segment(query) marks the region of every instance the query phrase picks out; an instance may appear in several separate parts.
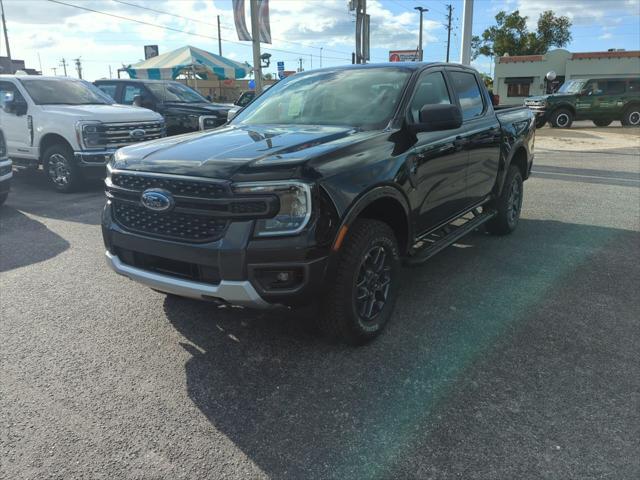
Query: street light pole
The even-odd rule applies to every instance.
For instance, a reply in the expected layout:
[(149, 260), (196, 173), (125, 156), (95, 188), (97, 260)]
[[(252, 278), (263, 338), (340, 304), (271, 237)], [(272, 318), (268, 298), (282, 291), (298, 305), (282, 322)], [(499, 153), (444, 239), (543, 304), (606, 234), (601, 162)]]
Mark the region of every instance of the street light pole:
[(260, 52), (260, 41), (259, 18), (259, 9), (258, 0), (250, 0), (251, 30), (253, 49), (254, 73), (255, 89), (256, 95), (261, 94), (263, 89), (262, 74)]
[(419, 61), (422, 62), (423, 60), (423, 13), (430, 11), (426, 8), (422, 7), (413, 7), (420, 12), (420, 16), (419, 37), (419, 43), (418, 47), (419, 55)]

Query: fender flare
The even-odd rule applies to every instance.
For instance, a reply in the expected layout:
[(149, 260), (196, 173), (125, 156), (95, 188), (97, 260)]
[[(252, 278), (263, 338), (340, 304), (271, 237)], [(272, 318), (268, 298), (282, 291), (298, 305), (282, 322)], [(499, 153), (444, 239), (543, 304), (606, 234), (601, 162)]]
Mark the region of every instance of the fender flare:
[[(408, 200), (403, 192), (396, 187), (388, 184), (374, 186), (357, 197), (347, 209), (335, 233), (331, 249), (330, 259), (335, 259), (339, 250), (340, 245), (346, 232), (345, 226), (347, 230), (365, 209), (375, 201), (386, 198), (392, 199), (398, 202), (404, 211), (407, 227), (407, 231), (402, 233), (406, 234), (407, 244), (405, 250), (409, 248), (413, 237), (411, 217), (411, 211)], [(335, 247), (338, 243), (338, 248)]]
[(525, 144), (524, 140), (520, 139), (510, 146), (510, 150), (506, 159), (503, 163), (503, 168), (499, 169), (498, 175), (496, 179), (496, 184), (494, 188), (495, 194), (499, 196), (501, 194), (508, 171), (512, 163), (516, 153), (522, 148), (524, 149), (528, 156), (528, 150)]

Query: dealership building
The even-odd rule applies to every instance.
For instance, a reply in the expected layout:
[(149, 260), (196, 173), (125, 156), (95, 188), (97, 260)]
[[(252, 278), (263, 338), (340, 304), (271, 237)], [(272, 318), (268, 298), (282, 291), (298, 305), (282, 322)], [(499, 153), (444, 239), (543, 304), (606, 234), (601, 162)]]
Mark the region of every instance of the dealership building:
[[(524, 99), (528, 96), (554, 92), (566, 80), (578, 78), (590, 78), (640, 76), (640, 51), (611, 50), (602, 52), (592, 52), (572, 53), (563, 49), (557, 49), (543, 55), (505, 56), (496, 58), (493, 88), (494, 93), (500, 96), (500, 104), (522, 104)], [(552, 82), (546, 78), (547, 72), (555, 72), (555, 78)]]

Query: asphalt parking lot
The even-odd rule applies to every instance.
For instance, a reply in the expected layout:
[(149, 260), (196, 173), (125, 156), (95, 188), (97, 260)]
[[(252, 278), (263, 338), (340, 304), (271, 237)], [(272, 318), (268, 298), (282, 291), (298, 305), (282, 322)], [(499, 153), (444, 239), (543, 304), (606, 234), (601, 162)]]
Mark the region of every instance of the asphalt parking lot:
[(441, 253), (423, 267), (404, 270), (403, 288), (394, 319), (380, 339), (359, 349), (329, 344), (316, 335), (307, 313), (257, 313), (168, 298), (116, 275), (105, 266), (99, 223), (103, 197), (99, 182), (76, 194), (60, 195), (49, 189), (40, 175), (17, 174), (9, 200), (0, 210), (0, 479), (80, 478), (183, 479), (211, 478), (376, 479), (541, 479), (640, 478), (640, 181), (640, 138), (638, 130), (601, 128), (579, 123), (567, 133), (545, 128), (538, 133), (534, 176), (526, 183), (522, 222), (513, 236), (497, 238), (477, 232)]

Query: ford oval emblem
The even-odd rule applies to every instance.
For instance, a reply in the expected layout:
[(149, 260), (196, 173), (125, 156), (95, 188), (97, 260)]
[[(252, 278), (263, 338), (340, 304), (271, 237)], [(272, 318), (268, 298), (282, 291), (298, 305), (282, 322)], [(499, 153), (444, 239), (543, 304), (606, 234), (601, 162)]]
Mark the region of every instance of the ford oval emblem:
[(148, 189), (143, 192), (141, 196), (141, 202), (144, 207), (155, 212), (166, 212), (172, 209), (175, 203), (171, 193), (165, 190), (153, 188), (155, 189)]
[(141, 129), (134, 129), (129, 132), (129, 135), (134, 138), (141, 138), (145, 136), (146, 132), (145, 130)]

